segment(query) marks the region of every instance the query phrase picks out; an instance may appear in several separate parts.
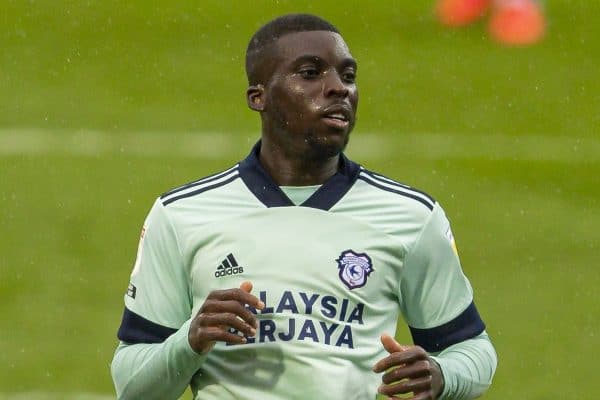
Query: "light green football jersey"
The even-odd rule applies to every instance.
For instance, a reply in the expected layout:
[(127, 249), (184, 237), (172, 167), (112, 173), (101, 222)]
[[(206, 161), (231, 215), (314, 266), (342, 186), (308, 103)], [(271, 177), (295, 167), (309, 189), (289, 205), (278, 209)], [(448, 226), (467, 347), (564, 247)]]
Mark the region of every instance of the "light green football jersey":
[[(426, 194), (368, 171), (342, 156), (339, 171), (298, 207), (293, 204), (260, 167), (257, 145), (248, 158), (227, 171), (172, 190), (157, 199), (145, 223), (125, 303), (125, 312), (119, 334), (122, 344), (120, 351), (137, 343), (157, 344), (156, 357), (163, 357), (171, 372), (154, 377), (174, 387), (163, 390), (176, 398), (189, 383), (196, 399), (374, 399), (381, 378), (371, 370), (375, 362), (387, 355), (379, 340), (381, 333), (394, 334), (399, 317), (405, 319), (416, 343), (433, 353), (480, 334), (485, 328), (474, 306), (471, 287), (460, 266), (449, 223), (440, 205)], [(259, 323), (257, 334), (244, 345), (217, 344), (206, 356), (197, 356), (186, 341), (190, 322), (211, 290), (236, 288), (245, 280), (253, 282), (253, 291), (267, 306), (257, 313)], [(144, 393), (145, 398), (167, 398), (164, 394)], [(140, 379), (150, 379), (141, 373)]]

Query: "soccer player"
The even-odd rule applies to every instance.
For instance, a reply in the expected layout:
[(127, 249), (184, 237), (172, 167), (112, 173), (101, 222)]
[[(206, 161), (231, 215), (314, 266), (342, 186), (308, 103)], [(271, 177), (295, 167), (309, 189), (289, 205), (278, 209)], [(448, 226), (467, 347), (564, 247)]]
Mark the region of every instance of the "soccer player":
[[(373, 399), (378, 392), (390, 396), (405, 393), (415, 399), (467, 399), (477, 397), (489, 387), (496, 367), (496, 355), (474, 303), (471, 286), (462, 271), (448, 220), (439, 204), (427, 194), (373, 172), (347, 159), (343, 153), (353, 129), (358, 102), (357, 63), (336, 27), (318, 17), (301, 13), (279, 17), (260, 28), (251, 39), (246, 53), (247, 105), (261, 116), (262, 136), (247, 158), (227, 170), (172, 190), (157, 198), (145, 222), (125, 302), (125, 309), (118, 335), (120, 342), (112, 363), (112, 376), (120, 399), (177, 399), (190, 385), (195, 399)], [(391, 337), (401, 316), (413, 332), (414, 345), (401, 345)]]

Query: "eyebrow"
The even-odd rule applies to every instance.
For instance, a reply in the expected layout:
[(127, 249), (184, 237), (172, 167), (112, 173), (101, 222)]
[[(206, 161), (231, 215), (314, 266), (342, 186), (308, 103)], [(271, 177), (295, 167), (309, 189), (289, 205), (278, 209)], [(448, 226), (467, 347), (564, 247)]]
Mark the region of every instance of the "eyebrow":
[[(306, 54), (308, 55), (303, 55), (294, 60), (293, 65), (297, 66), (298, 65), (305, 62), (310, 62), (323, 63), (323, 59), (319, 56)], [(357, 69), (358, 65), (355, 59), (350, 57), (347, 57), (342, 60), (340, 64), (343, 68), (350, 67)]]

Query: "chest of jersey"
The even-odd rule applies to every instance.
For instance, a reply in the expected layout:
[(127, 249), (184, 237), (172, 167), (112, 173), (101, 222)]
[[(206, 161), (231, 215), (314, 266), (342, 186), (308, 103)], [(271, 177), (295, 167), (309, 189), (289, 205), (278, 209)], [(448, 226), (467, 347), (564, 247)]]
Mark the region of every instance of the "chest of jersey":
[(233, 219), (228, 219), (189, 229), (187, 247), (195, 309), (200, 306), (211, 290), (238, 287), (242, 281), (252, 281), (254, 292), (266, 305), (265, 309), (257, 312), (260, 324), (256, 338), (250, 338), (248, 342), (265, 343), (280, 341), (305, 341), (338, 347), (355, 348), (361, 345), (361, 339), (370, 329), (382, 329), (382, 325), (393, 325), (398, 316), (398, 285), (401, 262), (400, 246), (389, 237), (365, 224), (346, 216), (305, 207), (266, 208)]

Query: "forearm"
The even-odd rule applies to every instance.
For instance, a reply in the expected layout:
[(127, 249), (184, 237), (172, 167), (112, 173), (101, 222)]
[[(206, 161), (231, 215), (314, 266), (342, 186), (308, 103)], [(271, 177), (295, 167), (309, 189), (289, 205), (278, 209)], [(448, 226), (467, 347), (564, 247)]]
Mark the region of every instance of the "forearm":
[(490, 387), (497, 364), (497, 356), (493, 346), (485, 332), (474, 338), (467, 340), (449, 347), (433, 357), (440, 366), (444, 377), (445, 384), (440, 400), (462, 400), (473, 399), (484, 393)]
[(187, 336), (189, 328), (189, 320), (174, 334), (161, 343), (155, 344), (120, 344), (115, 353), (111, 367), (111, 371), (118, 399), (178, 399), (189, 384), (192, 377), (200, 367), (205, 358), (195, 353), (189, 345)]

